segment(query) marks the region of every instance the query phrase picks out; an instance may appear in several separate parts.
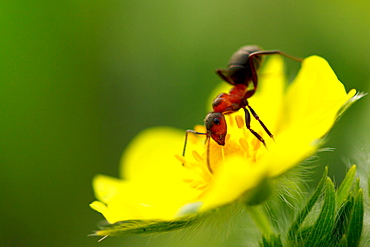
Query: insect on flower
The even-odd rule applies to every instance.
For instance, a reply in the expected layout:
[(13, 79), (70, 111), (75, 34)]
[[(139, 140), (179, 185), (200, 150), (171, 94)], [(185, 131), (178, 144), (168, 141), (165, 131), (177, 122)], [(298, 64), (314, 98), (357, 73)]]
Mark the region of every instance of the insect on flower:
[(227, 124), (225, 120), (224, 114), (229, 114), (237, 111), (243, 109), (245, 113), (245, 121), (247, 129), (266, 147), (265, 141), (258, 133), (251, 128), (251, 119), (250, 112), (260, 124), (268, 135), (273, 139), (273, 135), (262, 121), (257, 114), (249, 104), (247, 99), (253, 96), (253, 95), (257, 89), (258, 81), (257, 71), (262, 63), (262, 56), (278, 54), (302, 63), (302, 59), (289, 55), (278, 50), (268, 50), (264, 51), (257, 46), (244, 46), (232, 55), (227, 68), (221, 69), (217, 69), (216, 72), (223, 80), (234, 86), (228, 93), (222, 93), (217, 96), (212, 103), (213, 111), (209, 112), (204, 121), (206, 129), (206, 133), (203, 133), (192, 130), (187, 130), (186, 133), (183, 154), (184, 157), (185, 155), (188, 133), (191, 133), (199, 135), (206, 135), (206, 143), (208, 140), (207, 155), (207, 162), (209, 170), (211, 171), (209, 160), (209, 148), (210, 138), (220, 145), (224, 146), (227, 132)]
[[(218, 145), (207, 132), (199, 138), (188, 134), (189, 139), (187, 147), (188, 157), (181, 157), (177, 154), (184, 143), (184, 131), (167, 127), (156, 127), (145, 130), (133, 140), (122, 156), (119, 179), (103, 175), (97, 175), (93, 182), (96, 200), (90, 204), (91, 208), (102, 214), (109, 224), (92, 234), (98, 236), (115, 236), (159, 234), (192, 227), (196, 230), (212, 214), (212, 218), (220, 216), (224, 218), (236, 213), (241, 204), (253, 205), (261, 203), (267, 198), (265, 192), (271, 191), (268, 184), (295, 167), (316, 152), (323, 143), (321, 140), (325, 137), (338, 119), (348, 107), (364, 95), (357, 94), (355, 89), (347, 91), (325, 59), (315, 55), (305, 58), (297, 75), (292, 83), (287, 84), (282, 57), (276, 55), (267, 61), (259, 78), (260, 82), (258, 90), (249, 101), (263, 117), (264, 121), (275, 136), (276, 144), (252, 118), (253, 128), (265, 139), (268, 150), (262, 144), (244, 125), (244, 111), (224, 115), (227, 123), (227, 134), (224, 146)], [(232, 88), (236, 86), (224, 82), (220, 88)], [(254, 87), (251, 79), (249, 91)], [(217, 92), (222, 92), (226, 89), (217, 89)], [(209, 143), (204, 143), (205, 138)]]

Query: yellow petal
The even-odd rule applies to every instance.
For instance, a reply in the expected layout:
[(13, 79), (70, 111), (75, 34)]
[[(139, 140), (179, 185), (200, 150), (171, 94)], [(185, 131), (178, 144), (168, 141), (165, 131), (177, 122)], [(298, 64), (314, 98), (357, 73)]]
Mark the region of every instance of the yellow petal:
[(165, 220), (174, 218), (181, 207), (186, 204), (194, 201), (202, 191), (196, 190), (192, 188), (183, 180), (184, 168), (181, 163), (175, 158), (175, 154), (181, 153), (183, 147), (184, 137), (185, 133), (171, 128), (158, 127), (149, 129), (143, 132), (136, 137), (125, 152), (122, 159), (122, 176), (125, 180), (117, 179), (102, 175), (96, 176), (93, 183), (96, 195), (101, 202), (96, 202), (92, 203), (92, 207), (103, 214), (110, 223), (126, 220), (135, 219), (160, 219)]
[(266, 166), (258, 164), (245, 163), (245, 158), (237, 155), (236, 155), (226, 160), (224, 165), (217, 171), (212, 182), (210, 191), (205, 195), (204, 202), (201, 210), (205, 210), (229, 203), (237, 199), (243, 194), (249, 190), (253, 188), (265, 177), (266, 172)]
[(269, 151), (266, 155), (264, 162), (269, 166), (268, 173), (270, 177), (275, 177), (292, 168), (298, 165), (302, 161), (312, 155), (317, 149), (318, 145), (310, 135), (305, 132), (301, 133), (301, 128), (292, 128), (287, 131), (280, 133), (275, 139), (277, 144), (271, 144), (269, 147)]
[(285, 102), (284, 116), (281, 119), (281, 130), (276, 137), (276, 145), (272, 145), (268, 154), (269, 158), (265, 160), (270, 163), (270, 176), (276, 176), (295, 166), (300, 162), (314, 153), (317, 149), (319, 144), (319, 140), (329, 131), (335, 122), (339, 112), (344, 103), (354, 95), (354, 90), (347, 94), (343, 85), (338, 79), (326, 61), (322, 58), (316, 56), (312, 56), (304, 60), (300, 71), (296, 79), (289, 87)]
[(120, 185), (118, 190), (115, 195), (111, 197), (105, 208), (104, 205), (94, 202), (91, 206), (96, 210), (101, 212), (110, 223), (114, 223), (120, 221), (136, 219), (150, 219), (169, 220), (175, 218), (180, 208), (184, 205), (195, 200), (193, 199), (197, 197), (197, 191), (192, 190), (184, 185), (182, 187), (179, 183), (175, 184), (152, 183), (132, 182), (123, 181)]
[(103, 175), (97, 175), (93, 180), (93, 186), (96, 198), (101, 201), (105, 203), (109, 202), (112, 197), (117, 194), (122, 183), (122, 180)]
[(325, 59), (317, 56), (311, 56), (303, 61), (301, 70), (288, 91), (285, 102), (285, 108), (284, 121), (285, 129), (294, 128), (294, 125), (301, 125), (301, 130), (298, 135), (307, 133), (311, 135), (315, 138), (320, 138), (326, 134), (335, 121), (338, 112), (341, 107), (349, 98), (343, 85), (338, 79)]
[(107, 211), (107, 206), (103, 203), (99, 201), (94, 201), (94, 202), (90, 204), (90, 207), (98, 212), (104, 214), (102, 215), (106, 215)]
[(124, 153), (121, 162), (121, 177), (133, 181), (142, 181), (148, 183), (159, 183), (163, 182), (170, 183), (180, 180), (183, 168), (181, 162), (175, 158), (175, 154), (181, 154), (184, 143), (185, 132), (172, 128), (158, 127), (154, 127), (146, 130), (140, 133), (130, 144)]

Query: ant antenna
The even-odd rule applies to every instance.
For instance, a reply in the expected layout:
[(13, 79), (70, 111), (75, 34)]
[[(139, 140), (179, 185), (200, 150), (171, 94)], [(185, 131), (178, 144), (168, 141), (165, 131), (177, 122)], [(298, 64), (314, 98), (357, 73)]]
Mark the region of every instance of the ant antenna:
[[(208, 133), (196, 132), (198, 131), (190, 130), (186, 130), (185, 140), (184, 145), (182, 156), (185, 157), (186, 148), (187, 144), (188, 137), (188, 133), (191, 133), (199, 135), (206, 135), (206, 139), (205, 142), (207, 142), (207, 166), (210, 172), (212, 173), (212, 170), (210, 164), (210, 139)], [(184, 166), (184, 163), (182, 163), (182, 166)]]
[[(186, 148), (187, 144), (188, 137), (188, 133), (191, 133), (199, 135), (207, 135), (207, 133), (198, 132), (193, 130), (186, 130), (186, 133), (185, 138), (183, 151), (182, 156), (185, 157)], [(184, 163), (181, 164), (184, 166)], [(208, 136), (207, 137), (208, 139)]]
[(208, 141), (207, 148), (207, 166), (209, 170), (209, 172), (212, 174), (213, 173), (212, 169), (210, 165), (210, 147), (211, 137), (210, 139), (208, 135), (206, 141)]

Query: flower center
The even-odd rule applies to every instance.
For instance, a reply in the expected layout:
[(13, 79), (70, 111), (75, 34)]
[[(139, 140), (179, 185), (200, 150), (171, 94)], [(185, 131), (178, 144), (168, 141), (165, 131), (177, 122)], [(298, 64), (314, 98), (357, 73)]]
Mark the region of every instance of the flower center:
[[(235, 113), (225, 115), (228, 128), (228, 133), (226, 137), (226, 143), (224, 147), (219, 145), (211, 139), (205, 140), (204, 136), (189, 135), (189, 143), (186, 157), (177, 157), (184, 165), (184, 177), (183, 181), (196, 190), (206, 190), (208, 185), (212, 182), (212, 178), (216, 175), (220, 167), (228, 165), (228, 161), (231, 157), (238, 156), (242, 157), (245, 161), (247, 165), (253, 164), (268, 151), (257, 138), (247, 129), (242, 115)], [(259, 125), (257, 121), (253, 121), (253, 126), (257, 133), (264, 138), (268, 145), (272, 143), (271, 139), (263, 130)], [(205, 130), (203, 126), (197, 126), (195, 129), (200, 132), (204, 132)]]

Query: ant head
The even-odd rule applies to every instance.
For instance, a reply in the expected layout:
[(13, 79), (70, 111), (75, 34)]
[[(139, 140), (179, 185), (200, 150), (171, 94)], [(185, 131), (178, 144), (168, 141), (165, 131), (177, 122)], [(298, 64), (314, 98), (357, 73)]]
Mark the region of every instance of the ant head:
[(216, 142), (220, 145), (225, 145), (225, 139), (227, 132), (227, 126), (224, 115), (221, 113), (214, 112), (210, 112), (206, 117), (204, 121), (205, 121), (205, 126), (207, 130), (207, 135), (209, 136)]

